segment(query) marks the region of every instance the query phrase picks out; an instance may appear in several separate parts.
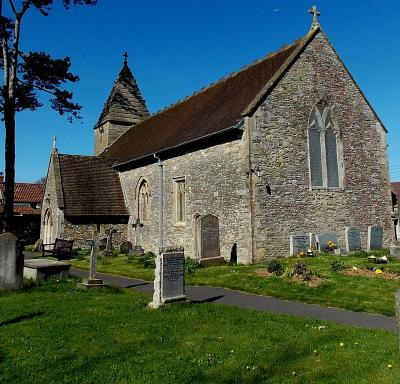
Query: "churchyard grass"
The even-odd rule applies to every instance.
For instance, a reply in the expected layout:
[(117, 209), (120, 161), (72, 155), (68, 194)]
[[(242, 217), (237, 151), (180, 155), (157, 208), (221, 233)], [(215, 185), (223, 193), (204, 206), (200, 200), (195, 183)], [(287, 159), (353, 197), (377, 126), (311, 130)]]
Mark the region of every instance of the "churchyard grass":
[[(318, 271), (324, 279), (323, 283), (316, 287), (310, 287), (283, 276), (278, 277), (274, 276), (267, 277), (257, 275), (256, 271), (265, 268), (265, 264), (241, 265), (228, 265), (194, 269), (192, 273), (186, 275), (186, 284), (218, 286), (261, 295), (267, 295), (289, 300), (312, 303), (358, 311), (383, 314), (391, 316), (395, 315), (394, 295), (399, 286), (399, 280), (387, 280), (379, 277), (375, 278), (360, 276), (347, 276), (332, 270), (331, 264), (335, 257), (327, 254), (299, 260), (306, 262), (309, 268), (314, 271)], [(150, 268), (145, 268), (138, 258), (134, 256), (131, 263), (127, 263), (127, 256), (119, 256), (105, 261), (99, 260), (98, 271), (151, 281), (154, 276), (154, 270)], [(370, 265), (367, 260), (366, 252), (339, 257), (347, 266), (366, 267)], [(400, 260), (391, 259), (390, 263), (382, 267), (400, 273)], [(87, 269), (89, 265), (89, 259), (80, 260), (72, 260), (71, 263), (74, 267)], [(293, 267), (299, 258), (292, 257), (285, 259), (279, 259), (284, 267)], [(373, 253), (377, 255), (387, 254), (386, 250)]]
[(128, 290), (110, 289), (89, 291), (76, 289), (76, 281), (69, 280), (28, 287), (17, 293), (0, 293), (0, 380), (1, 384), (84, 383), (247, 383), (263, 382), (284, 384), (289, 383), (397, 383), (400, 376), (400, 359), (396, 333), (378, 330), (368, 330), (337, 325), (332, 323), (241, 309), (210, 303), (175, 303), (158, 310), (148, 309), (149, 296)]

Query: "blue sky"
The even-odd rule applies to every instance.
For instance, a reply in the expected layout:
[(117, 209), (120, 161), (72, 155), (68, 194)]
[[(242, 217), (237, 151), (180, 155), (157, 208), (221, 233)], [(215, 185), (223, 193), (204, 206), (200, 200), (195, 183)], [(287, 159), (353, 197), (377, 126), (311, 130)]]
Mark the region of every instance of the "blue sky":
[[(34, 181), (46, 175), (53, 134), (58, 137), (57, 145), (61, 153), (93, 154), (93, 127), (96, 122), (122, 64), (122, 52), (129, 51), (129, 63), (150, 109), (154, 112), (178, 100), (294, 40), (306, 34), (311, 24), (311, 16), (307, 12), (313, 3), (309, 0), (204, 0), (200, 1), (176, 0), (99, 0), (95, 7), (74, 7), (67, 11), (57, 4), (47, 18), (31, 10), (24, 21), (22, 32), (22, 50), (44, 50), (56, 57), (71, 56), (72, 71), (82, 79), (72, 87), (76, 101), (83, 105), (82, 121), (71, 125), (45, 105), (40, 111), (19, 113), (17, 117), (16, 176), (17, 181)], [(389, 131), (388, 139), (391, 180), (400, 180), (400, 119), (399, 115), (400, 85), (400, 2), (396, 0), (333, 1), (323, 0), (315, 2), (321, 13), (320, 22), (328, 37)], [(0, 170), (4, 169), (4, 147), (1, 143)], [(0, 140), (5, 141), (1, 129)]]

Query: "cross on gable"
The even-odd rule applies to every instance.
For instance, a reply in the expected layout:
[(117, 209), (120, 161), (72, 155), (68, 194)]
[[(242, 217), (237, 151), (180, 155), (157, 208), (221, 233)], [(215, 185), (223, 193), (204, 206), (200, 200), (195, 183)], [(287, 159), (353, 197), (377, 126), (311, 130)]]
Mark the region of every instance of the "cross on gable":
[(308, 12), (313, 15), (313, 19), (312, 26), (317, 26), (319, 25), (318, 20), (318, 16), (320, 16), (320, 12), (318, 11), (316, 6), (314, 5)]

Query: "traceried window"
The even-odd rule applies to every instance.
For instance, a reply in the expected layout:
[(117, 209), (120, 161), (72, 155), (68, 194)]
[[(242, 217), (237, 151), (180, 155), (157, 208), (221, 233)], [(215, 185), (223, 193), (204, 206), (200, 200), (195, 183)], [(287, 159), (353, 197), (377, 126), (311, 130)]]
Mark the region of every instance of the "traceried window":
[(179, 179), (175, 179), (174, 182), (174, 202), (175, 222), (178, 223), (185, 223), (186, 221), (186, 197), (185, 184), (185, 180), (186, 179), (183, 178)]
[(339, 152), (340, 142), (333, 122), (331, 109), (325, 101), (320, 101), (313, 109), (310, 117), (308, 133), (309, 149), (309, 159), (311, 187), (333, 188), (337, 188), (341, 187), (340, 173)]
[(138, 196), (138, 209), (139, 217), (141, 222), (144, 222), (149, 220), (149, 214), (150, 194), (149, 187), (147, 181), (143, 180), (141, 184), (140, 185)]

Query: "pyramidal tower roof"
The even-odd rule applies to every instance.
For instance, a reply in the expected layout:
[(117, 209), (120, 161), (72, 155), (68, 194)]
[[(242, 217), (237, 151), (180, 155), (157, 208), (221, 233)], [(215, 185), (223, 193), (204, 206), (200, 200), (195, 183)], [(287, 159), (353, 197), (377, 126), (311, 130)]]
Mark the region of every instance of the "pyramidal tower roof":
[(135, 124), (149, 116), (149, 112), (144, 99), (138, 87), (135, 79), (130, 69), (129, 69), (126, 57), (122, 68), (114, 84), (110, 94), (106, 102), (103, 110), (95, 127), (96, 128), (106, 122), (111, 121), (128, 125)]

